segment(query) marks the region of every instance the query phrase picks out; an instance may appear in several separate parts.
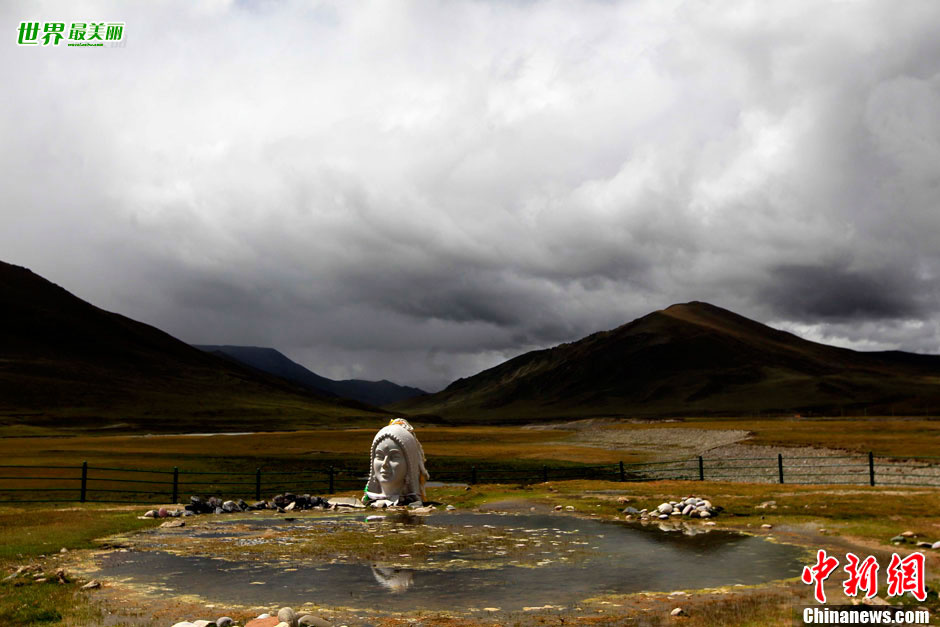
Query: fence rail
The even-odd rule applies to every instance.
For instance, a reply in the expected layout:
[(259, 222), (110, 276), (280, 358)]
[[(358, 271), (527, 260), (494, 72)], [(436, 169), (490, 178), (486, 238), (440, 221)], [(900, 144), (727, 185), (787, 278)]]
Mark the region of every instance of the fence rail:
[[(516, 468), (495, 466), (472, 466), (468, 468), (431, 468), (432, 478), (438, 482), (467, 484), (490, 483), (533, 483), (574, 479), (596, 479), (630, 482), (661, 480), (710, 480), (791, 484), (825, 484), (940, 487), (940, 457), (911, 457), (900, 459), (879, 457), (870, 452), (866, 455), (803, 457), (706, 458), (702, 456), (668, 461), (575, 466), (542, 466), (538, 468)], [(261, 499), (280, 492), (307, 491), (320, 494), (361, 488), (366, 480), (362, 473), (332, 466), (312, 470), (236, 472), (125, 468), (92, 466), (85, 462), (80, 466), (0, 465), (0, 503), (52, 502), (151, 503), (160, 501), (177, 503), (181, 494), (224, 495), (229, 498)], [(41, 498), (49, 493), (72, 498)]]

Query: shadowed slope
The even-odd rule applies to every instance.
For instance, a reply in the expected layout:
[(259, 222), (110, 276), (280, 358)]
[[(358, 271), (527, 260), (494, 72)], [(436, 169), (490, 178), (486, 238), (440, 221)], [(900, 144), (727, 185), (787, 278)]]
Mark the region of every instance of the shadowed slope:
[(200, 351), (151, 326), (95, 307), (26, 269), (0, 261), (0, 423), (29, 424), (62, 427), (103, 427), (118, 422), (130, 430), (141, 428), (158, 431), (201, 431), (290, 428), (364, 418), (381, 419), (381, 411), (363, 404), (320, 396), (305, 388)]
[(610, 331), (596, 333), (576, 342), (527, 353), (471, 377), (454, 382), (443, 391), (394, 405), (396, 409), (414, 414), (433, 414), (456, 420), (513, 421), (590, 416), (659, 416), (705, 414), (748, 414), (760, 412), (825, 411), (838, 413), (844, 409), (867, 407), (872, 411), (921, 412), (929, 402), (940, 408), (940, 357), (893, 352), (865, 353), (810, 342), (706, 303), (692, 302), (655, 312)]

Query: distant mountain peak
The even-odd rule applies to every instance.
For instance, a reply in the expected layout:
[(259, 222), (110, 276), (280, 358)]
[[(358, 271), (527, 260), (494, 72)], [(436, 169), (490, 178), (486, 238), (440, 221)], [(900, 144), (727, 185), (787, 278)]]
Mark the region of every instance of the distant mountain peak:
[(230, 345), (194, 345), (204, 351), (222, 353), (247, 365), (331, 396), (351, 399), (377, 406), (383, 406), (427, 393), (417, 388), (399, 385), (384, 379), (377, 381), (368, 381), (356, 379), (335, 381), (322, 376), (293, 361), (274, 348)]
[(940, 356), (913, 357), (905, 353), (863, 353), (812, 342), (706, 302), (677, 303), (609, 331), (598, 332), (576, 341), (524, 354), (472, 376), (457, 380), (443, 391), (395, 405), (395, 409), (410, 413), (437, 415), (452, 419), (491, 421), (549, 419), (601, 416), (659, 416), (717, 414), (745, 415), (760, 412), (835, 412), (855, 406), (882, 407), (887, 412), (931, 400), (931, 405), (940, 402), (940, 387), (931, 383), (940, 373)]

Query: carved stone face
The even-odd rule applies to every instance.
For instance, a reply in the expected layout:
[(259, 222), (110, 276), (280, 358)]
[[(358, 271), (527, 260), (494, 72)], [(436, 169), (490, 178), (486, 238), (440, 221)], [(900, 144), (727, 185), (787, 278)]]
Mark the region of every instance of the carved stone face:
[(391, 499), (401, 495), (407, 475), (407, 461), (404, 453), (393, 439), (387, 437), (376, 446), (373, 461), (373, 474), (378, 479), (385, 497)]

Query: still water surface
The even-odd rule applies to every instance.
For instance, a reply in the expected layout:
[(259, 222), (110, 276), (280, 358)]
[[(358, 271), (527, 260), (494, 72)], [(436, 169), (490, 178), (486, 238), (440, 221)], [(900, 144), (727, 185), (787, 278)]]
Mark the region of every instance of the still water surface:
[[(495, 606), (506, 610), (545, 605), (570, 605), (599, 594), (692, 589), (738, 584), (756, 584), (800, 575), (803, 549), (730, 532), (712, 531), (690, 535), (631, 524), (577, 518), (561, 515), (508, 515), (453, 512), (423, 517), (422, 524), (453, 526), (467, 525), (540, 529), (574, 532), (588, 540), (592, 550), (583, 558), (571, 563), (554, 562), (534, 568), (501, 564), (498, 568), (482, 569), (476, 567), (409, 570), (381, 564), (349, 563), (302, 565), (288, 572), (283, 564), (233, 561), (149, 551), (112, 552), (103, 559), (101, 575), (154, 587), (165, 596), (192, 594), (221, 603), (248, 605), (300, 605), (306, 603), (358, 607), (380, 607), (389, 611), (462, 609)], [(282, 528), (306, 524), (303, 519), (265, 518), (231, 521), (220, 518), (217, 531), (205, 530), (200, 534), (222, 534), (233, 524)], [(153, 530), (156, 535), (181, 530)], [(348, 515), (333, 520), (350, 520)]]

